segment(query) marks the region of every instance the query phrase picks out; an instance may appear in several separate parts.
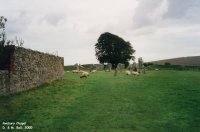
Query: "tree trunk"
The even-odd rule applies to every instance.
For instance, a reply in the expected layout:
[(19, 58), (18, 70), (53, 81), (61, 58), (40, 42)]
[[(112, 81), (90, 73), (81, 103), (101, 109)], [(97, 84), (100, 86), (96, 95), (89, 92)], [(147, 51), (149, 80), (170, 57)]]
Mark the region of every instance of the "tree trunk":
[(112, 65), (112, 69), (116, 69), (118, 65), (118, 62), (117, 64), (115, 63), (111, 63)]
[(114, 76), (117, 76), (118, 70), (118, 64), (114, 64), (114, 70), (115, 68)]
[(104, 63), (104, 72), (106, 69), (106, 65)]
[(118, 71), (116, 67), (115, 69), (114, 76), (117, 76)]

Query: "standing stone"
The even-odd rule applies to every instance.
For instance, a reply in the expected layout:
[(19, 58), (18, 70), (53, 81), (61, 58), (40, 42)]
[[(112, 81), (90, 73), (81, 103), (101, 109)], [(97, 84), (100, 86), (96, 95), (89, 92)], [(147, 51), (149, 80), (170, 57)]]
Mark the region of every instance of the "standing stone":
[(138, 72), (141, 73), (145, 73), (144, 70), (144, 66), (142, 57), (138, 58)]

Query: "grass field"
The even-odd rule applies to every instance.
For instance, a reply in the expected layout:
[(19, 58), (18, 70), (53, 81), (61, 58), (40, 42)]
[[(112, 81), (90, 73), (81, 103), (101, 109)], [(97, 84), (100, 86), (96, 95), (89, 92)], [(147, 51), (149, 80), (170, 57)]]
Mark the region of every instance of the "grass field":
[(112, 73), (102, 72), (91, 74), (89, 78), (80, 79), (77, 74), (67, 73), (62, 81), (57, 81), (45, 86), (15, 95), (6, 97), (0, 97), (0, 122), (15, 121), (27, 122), (27, 125), (33, 126), (33, 131), (41, 131), (54, 132), (58, 131), (75, 132), (127, 132), (131, 131), (148, 132), (200, 132), (200, 72), (186, 71), (151, 71), (146, 74), (138, 77), (128, 76), (121, 73), (115, 78)]

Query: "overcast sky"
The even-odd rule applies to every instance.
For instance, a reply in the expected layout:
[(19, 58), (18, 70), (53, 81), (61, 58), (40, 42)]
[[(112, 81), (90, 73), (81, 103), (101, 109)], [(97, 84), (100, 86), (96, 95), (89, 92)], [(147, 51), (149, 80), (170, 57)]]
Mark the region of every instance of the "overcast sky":
[(132, 45), (136, 51), (135, 56), (138, 57), (143, 57), (144, 61), (148, 61), (185, 56), (195, 56), (200, 55), (200, 0), (0, 0), (0, 16), (5, 16), (8, 20), (6, 27), (7, 39), (14, 39), (15, 36), (20, 37), (25, 41), (24, 47), (44, 52), (53, 53), (58, 52), (58, 55), (65, 58), (65, 65), (68, 65), (78, 63), (82, 64), (93, 63), (98, 63), (95, 56), (94, 46), (101, 33), (109, 32), (117, 35), (132, 43)]

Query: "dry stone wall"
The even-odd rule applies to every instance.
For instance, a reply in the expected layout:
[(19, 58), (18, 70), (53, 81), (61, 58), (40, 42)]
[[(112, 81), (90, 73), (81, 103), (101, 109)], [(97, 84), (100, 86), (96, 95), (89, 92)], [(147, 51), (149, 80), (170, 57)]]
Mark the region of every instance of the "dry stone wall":
[(9, 75), (8, 71), (4, 70), (0, 70), (0, 93), (2, 93), (2, 94), (7, 92), (8, 88), (7, 90), (9, 83)]
[(52, 82), (50, 81), (62, 79), (64, 74), (64, 58), (40, 52), (27, 49), (20, 47), (14, 47), (14, 52), (10, 58), (9, 57), (11, 63), (8, 72), (7, 71), (8, 77), (4, 71), (2, 78), (3, 77), (5, 81), (0, 82), (2, 89), (4, 89), (0, 94), (1, 95), (5, 95), (19, 92), (31, 89), (41, 85), (45, 83)]

